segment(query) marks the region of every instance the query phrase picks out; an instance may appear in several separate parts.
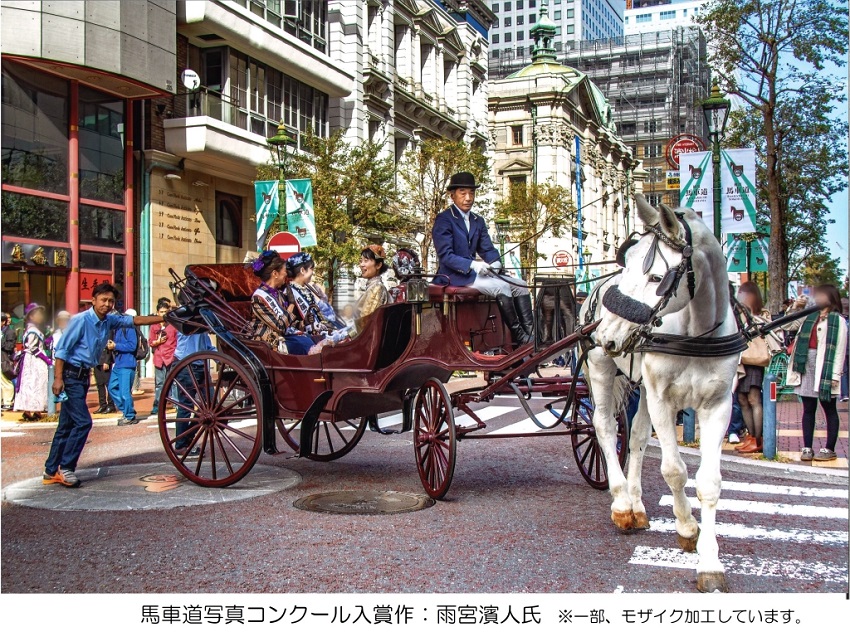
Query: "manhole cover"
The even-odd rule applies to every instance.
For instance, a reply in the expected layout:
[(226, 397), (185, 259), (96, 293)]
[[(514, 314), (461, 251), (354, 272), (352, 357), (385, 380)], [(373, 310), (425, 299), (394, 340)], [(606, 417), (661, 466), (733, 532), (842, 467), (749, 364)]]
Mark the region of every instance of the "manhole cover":
[(246, 477), (232, 486), (220, 489), (200, 487), (179, 475), (171, 463), (147, 463), (76, 470), (83, 484), (78, 489), (68, 489), (57, 485), (43, 486), (40, 476), (13, 484), (3, 489), (3, 500), (33, 508), (69, 511), (98, 511), (166, 509), (183, 506), (208, 505), (250, 498), (273, 493), (292, 487), (302, 480), (298, 473), (282, 467), (255, 465)]
[(360, 491), (348, 491), (321, 492), (294, 501), (294, 507), (304, 510), (323, 513), (369, 515), (411, 512), (431, 507), (435, 504), (434, 500), (424, 495), (389, 491), (380, 492)]

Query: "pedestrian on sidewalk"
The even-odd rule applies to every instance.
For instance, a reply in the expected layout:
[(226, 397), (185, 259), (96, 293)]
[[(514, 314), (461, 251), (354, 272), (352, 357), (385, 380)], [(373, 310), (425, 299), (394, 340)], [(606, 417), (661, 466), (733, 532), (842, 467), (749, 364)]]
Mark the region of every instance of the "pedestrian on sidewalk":
[(727, 430), (728, 436), (728, 442), (731, 444), (740, 444), (742, 436), (746, 428), (742, 411), (736, 392), (732, 394), (732, 410), (730, 418), (730, 422)]
[(63, 392), (66, 399), (62, 405), (57, 429), (53, 438), (43, 475), (43, 484), (59, 484), (69, 487), (80, 487), (80, 482), (75, 473), (76, 467), (92, 425), (92, 417), (85, 400), (90, 386), (90, 371), (99, 363), (101, 352), (106, 345), (110, 330), (132, 328), (139, 325), (148, 325), (163, 321), (160, 316), (138, 317), (111, 313), (119, 293), (111, 284), (103, 283), (95, 286), (92, 293), (93, 299), (91, 308), (72, 317), (55, 350), (56, 374), (51, 390), (58, 398)]
[[(104, 346), (98, 365), (94, 367), (94, 374), (98, 397), (98, 408), (93, 412), (96, 414), (109, 414), (117, 412), (117, 408), (109, 393), (108, 385), (110, 381), (112, 366), (114, 362), (113, 351), (106, 346)], [(107, 343), (112, 340), (113, 333), (111, 331)]]
[[(169, 322), (152, 326), (150, 330), (150, 345), (152, 352), (155, 371), (155, 390), (153, 406), (150, 414), (152, 417), (158, 415), (159, 401), (164, 380), (174, 361), (174, 356), (177, 344), (177, 331)], [(171, 307), (170, 301), (166, 298), (160, 298), (157, 305), (157, 313), (164, 317)]]
[[(205, 361), (199, 360), (182, 369), (176, 376), (175, 380), (178, 384), (178, 401), (175, 430), (177, 439), (174, 446), (176, 451), (183, 451), (191, 446), (194, 433), (188, 432), (195, 423), (187, 420), (192, 418), (195, 405), (193, 398), (196, 393), (195, 383), (202, 386), (206, 384), (205, 369)], [(194, 353), (215, 350), (207, 333), (185, 334), (178, 332), (174, 361), (176, 363)], [(197, 456), (201, 450), (196, 446), (191, 451), (189, 456)]]
[[(137, 423), (136, 414), (132, 392), (136, 366), (136, 351), (139, 340), (135, 327), (118, 328), (113, 333), (113, 339), (107, 343), (107, 348), (112, 351), (114, 358), (108, 389), (111, 396), (122, 416), (118, 423), (119, 426), (131, 425)], [(127, 309), (124, 315), (134, 318), (138, 314), (132, 309)]]
[[(822, 285), (815, 288), (814, 303), (822, 309), (818, 312), (791, 324), (799, 328), (794, 347), (790, 355), (786, 384), (795, 387), (794, 392), (801, 397), (803, 408), (802, 424), (804, 445), (801, 455), (801, 461), (830, 461), (837, 458), (835, 450), (839, 432), (839, 418), (837, 410), (837, 398), (840, 392), (840, 382), (847, 352), (847, 339), (848, 327), (841, 315), (841, 301), (838, 289), (833, 285)], [(826, 445), (815, 455), (813, 450), (816, 410), (819, 401), (826, 418), (827, 434)], [(804, 297), (794, 305), (798, 310), (806, 306)]]
[(59, 341), (70, 320), (71, 316), (70, 312), (61, 309), (54, 317), (54, 323), (53, 328), (49, 336), (46, 340), (47, 347), (51, 350), (55, 348)]
[(23, 354), (22, 363), (17, 383), (17, 390), (15, 395), (14, 410), (23, 412), (23, 420), (28, 421), (36, 421), (42, 418), (42, 413), (47, 409), (48, 383), (48, 367), (53, 365), (53, 361), (47, 354), (44, 330), (46, 319), (45, 308), (32, 302), (27, 308), (25, 313), (26, 329), (23, 336)]
[(7, 313), (2, 311), (2, 342), (0, 342), (0, 352), (2, 359), (2, 370), (0, 370), (0, 385), (2, 410), (9, 410), (13, 407), (15, 392), (15, 387), (13, 379), (15, 379), (14, 370), (14, 359), (17, 341), (17, 333), (11, 323), (11, 316)]
[[(745, 440), (734, 449), (743, 454), (761, 453), (762, 448), (763, 414), (762, 391), (765, 369), (770, 363), (770, 352), (766, 338), (757, 338), (749, 343), (748, 348), (742, 355), (743, 374), (739, 379), (736, 393), (748, 434)], [(742, 284), (737, 295), (738, 301), (746, 312), (743, 317), (757, 323), (762, 324), (770, 321), (770, 314), (764, 307), (760, 289), (755, 283), (749, 281)], [(782, 347), (777, 343), (777, 350)]]

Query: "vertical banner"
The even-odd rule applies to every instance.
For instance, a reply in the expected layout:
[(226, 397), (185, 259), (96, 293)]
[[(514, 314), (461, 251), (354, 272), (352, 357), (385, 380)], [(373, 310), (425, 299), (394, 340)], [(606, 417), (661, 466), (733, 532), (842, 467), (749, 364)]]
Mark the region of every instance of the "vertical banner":
[(680, 173), (680, 202), (681, 206), (692, 208), (710, 228), (713, 228), (713, 168), (711, 152), (679, 153)]
[(761, 236), (751, 242), (750, 257), (750, 272), (768, 272), (768, 260), (769, 240), (766, 236)]
[(504, 245), (504, 250), (503, 263), (505, 270), (509, 272), (519, 279), (523, 278), (522, 273), (522, 264), (520, 258), (520, 244), (516, 243), (506, 242)]
[(258, 252), (262, 251), (266, 242), (270, 228), (278, 216), (279, 208), (278, 181), (255, 181), (255, 202), (257, 229), (256, 247)]
[(744, 233), (756, 231), (756, 175), (755, 152), (754, 148), (721, 150), (721, 229), (723, 233)]
[(747, 268), (747, 243), (737, 235), (733, 234), (727, 234), (727, 249), (726, 253), (727, 263), (727, 272), (746, 272)]
[(313, 200), (312, 183), (310, 179), (286, 180), (286, 214), (288, 230), (297, 237), (302, 247), (309, 247), (317, 245)]

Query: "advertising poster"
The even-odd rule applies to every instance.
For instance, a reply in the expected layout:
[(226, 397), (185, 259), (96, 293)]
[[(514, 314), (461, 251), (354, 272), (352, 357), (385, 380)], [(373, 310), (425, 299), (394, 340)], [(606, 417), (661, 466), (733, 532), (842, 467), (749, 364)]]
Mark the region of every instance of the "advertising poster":
[(680, 168), (680, 202), (682, 206), (692, 208), (709, 227), (713, 227), (713, 177), (711, 152), (693, 152), (679, 154)]
[(278, 181), (257, 181), (254, 183), (255, 191), (255, 201), (257, 230), (256, 247), (258, 252), (262, 251), (266, 242), (270, 228), (279, 215)]
[(297, 237), (302, 247), (311, 247), (317, 244), (313, 201), (312, 182), (308, 179), (286, 180), (286, 214), (288, 231)]
[(756, 177), (755, 150), (753, 148), (721, 150), (721, 229), (723, 233), (744, 233), (756, 231)]
[(520, 245), (517, 243), (506, 242), (504, 246), (504, 252), (503, 263), (505, 271), (506, 271), (518, 278), (522, 278), (522, 264), (520, 258)]
[(734, 234), (727, 234), (727, 248), (726, 252), (727, 264), (727, 268), (728, 272), (746, 272), (747, 268), (747, 251), (746, 242), (739, 238), (739, 236)]

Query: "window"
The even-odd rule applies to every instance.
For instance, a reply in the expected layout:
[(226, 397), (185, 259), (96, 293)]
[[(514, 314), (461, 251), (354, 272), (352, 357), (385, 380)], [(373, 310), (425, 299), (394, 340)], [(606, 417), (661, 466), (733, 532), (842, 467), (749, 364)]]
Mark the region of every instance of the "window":
[(567, 12), (566, 17), (569, 18), (574, 18), (574, 16), (575, 10), (571, 8), (572, 9), (567, 9)]
[(532, 24), (536, 23), (536, 14), (533, 13), (529, 15), (529, 23)]
[(525, 40), (524, 39), (524, 31), (518, 31), (517, 34), (517, 41)]
[(45, 198), (9, 192), (4, 190), (2, 194), (2, 208), (3, 234), (38, 239), (67, 242), (69, 238), (69, 208), (67, 202), (57, 201)]
[(644, 133), (656, 133), (658, 130), (658, 125), (656, 120), (649, 121), (644, 121)]
[(527, 176), (523, 175), (516, 176), (509, 176), (509, 183), (510, 189), (518, 188), (521, 190), (525, 190), (527, 186)]
[(493, 26), (494, 29), (499, 28), (499, 18), (497, 17), (494, 19)]
[(561, 27), (559, 26), (557, 27), (555, 32), (556, 36), (560, 36), (562, 31)]
[(644, 157), (660, 157), (662, 144), (648, 144), (644, 146)]
[(518, 15), (520, 16), (517, 16), (516, 24), (519, 26), (524, 24), (524, 16), (522, 15)]
[(524, 0), (516, 0), (516, 9), (518, 10), (522, 10), (524, 7)]
[(124, 204), (124, 101), (120, 99), (80, 85), (79, 92), (79, 183), (81, 197), (118, 204)]
[(516, 125), (511, 127), (512, 137), (512, 145), (517, 146), (523, 146), (523, 125)]
[(509, 43), (512, 42), (512, 33), (509, 32), (504, 34), (504, 41), (505, 43)]
[(536, 0), (529, 0), (528, 3), (528, 7), (531, 8), (535, 8), (536, 6)]
[(492, 59), (499, 59), (500, 57), (500, 51), (499, 49), (495, 49), (490, 51), (490, 55)]
[(491, 38), (493, 44), (499, 44), (500, 42), (500, 38), (499, 34), (493, 34)]
[(636, 123), (632, 121), (633, 122), (622, 122), (617, 124), (619, 135), (632, 135), (636, 133)]
[(636, 22), (639, 23), (652, 21), (652, 15), (651, 13), (648, 13), (644, 14), (640, 14), (636, 16)]
[(504, 27), (511, 27), (512, 25), (512, 19), (510, 16), (506, 16), (504, 19)]
[(327, 2), (318, 0), (303, 0), (299, 3), (295, 0), (234, 0), (239, 4), (261, 18), (312, 46), (317, 49), (325, 52), (326, 43), (325, 39), (327, 20)]
[(660, 13), (660, 19), (662, 20), (675, 19), (676, 13), (676, 11), (663, 11), (661, 12)]
[(124, 212), (82, 204), (79, 209), (79, 227), (80, 243), (87, 245), (120, 248), (124, 246)]
[(499, 3), (494, 3), (492, 7), (492, 11), (495, 13), (499, 13), (499, 7), (500, 7)]
[(560, 10), (556, 10), (555, 12), (554, 10), (554, 20), (556, 21), (560, 21), (562, 17), (562, 13)]
[(241, 247), (242, 243), (241, 235), (242, 223), (242, 197), (216, 192), (216, 241), (218, 245)]
[(660, 205), (663, 201), (663, 194), (648, 194), (646, 196), (647, 200), (651, 206), (656, 206)]
[(504, 2), (504, 9), (507, 13), (508, 12), (512, 10), (512, 5), (510, 1), (506, 1), (508, 2)]
[(574, 25), (570, 24), (568, 25), (567, 26), (567, 34), (574, 34), (575, 30), (575, 29)]

